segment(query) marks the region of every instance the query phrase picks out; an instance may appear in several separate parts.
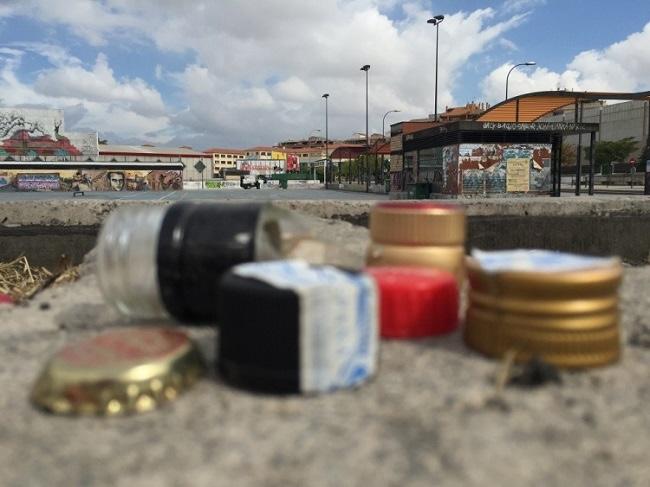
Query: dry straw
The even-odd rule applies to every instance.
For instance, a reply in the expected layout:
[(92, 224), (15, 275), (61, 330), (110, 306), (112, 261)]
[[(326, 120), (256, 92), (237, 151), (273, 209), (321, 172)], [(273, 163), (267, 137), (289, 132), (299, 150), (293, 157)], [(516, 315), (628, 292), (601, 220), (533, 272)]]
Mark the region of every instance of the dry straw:
[(61, 272), (54, 274), (44, 267), (32, 267), (25, 256), (21, 256), (10, 262), (6, 263), (0, 262), (0, 293), (9, 294), (15, 302), (27, 300), (43, 289), (56, 284), (74, 281), (79, 277), (78, 267), (62, 266), (64, 268)]

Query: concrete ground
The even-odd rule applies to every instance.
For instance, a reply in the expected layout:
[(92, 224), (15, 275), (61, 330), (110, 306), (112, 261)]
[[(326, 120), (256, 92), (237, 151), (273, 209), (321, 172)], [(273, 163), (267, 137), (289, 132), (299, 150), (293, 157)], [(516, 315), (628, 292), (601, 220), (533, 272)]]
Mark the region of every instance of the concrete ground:
[[(284, 190), (277, 188), (263, 188), (259, 190), (255, 189), (185, 190), (156, 192), (152, 191), (112, 192), (88, 192), (83, 196), (75, 196), (70, 192), (0, 192), (0, 202), (21, 201), (60, 201), (64, 200), (87, 201), (140, 201), (144, 202), (192, 200), (211, 201), (240, 200), (274, 200), (278, 201), (293, 200), (316, 201), (347, 200), (385, 200), (391, 197), (386, 194), (370, 193), (329, 189), (292, 189)], [(594, 191), (598, 197), (617, 198), (621, 195), (643, 196), (644, 186), (597, 186)], [(574, 198), (574, 188), (564, 184), (562, 188), (562, 198)], [(580, 198), (595, 198), (587, 194), (587, 188), (583, 187)], [(471, 200), (480, 199), (480, 197), (465, 198)], [(543, 196), (536, 198), (548, 199)]]
[[(260, 396), (228, 387), (213, 373), (169, 406), (144, 415), (113, 419), (56, 417), (36, 410), (26, 401), (31, 385), (48, 357), (65, 344), (116, 326), (132, 326), (104, 303), (98, 289), (91, 256), (79, 281), (44, 291), (25, 306), (0, 306), (0, 484), (8, 486), (108, 485), (121, 486), (401, 486), (464, 485), (624, 486), (649, 485), (650, 465), (647, 459), (650, 448), (650, 293), (650, 266), (626, 267), (621, 296), (622, 360), (616, 365), (590, 371), (561, 373), (561, 382), (528, 389), (510, 386), (498, 394), (494, 380), (500, 365), (465, 348), (459, 332), (443, 338), (411, 341), (383, 341), (379, 374), (360, 389), (310, 397)], [(343, 221), (313, 220), (318, 229), (362, 259), (368, 230)], [(199, 344), (209, 364), (214, 365), (217, 334), (212, 328), (186, 327)], [(323, 206), (313, 202), (312, 215)], [(475, 212), (487, 211), (477, 202)], [(598, 206), (585, 210), (598, 213)]]
[(335, 200), (339, 199), (354, 200), (377, 200), (388, 199), (388, 195), (382, 194), (335, 191), (320, 189), (295, 189), (263, 188), (258, 190), (253, 188), (248, 190), (238, 189), (167, 191), (159, 192), (150, 191), (112, 192), (86, 192), (84, 196), (75, 196), (70, 192), (0, 192), (0, 202), (7, 201), (45, 201), (70, 200), (81, 201), (88, 200), (153, 201), (208, 200), (220, 201), (229, 200)]

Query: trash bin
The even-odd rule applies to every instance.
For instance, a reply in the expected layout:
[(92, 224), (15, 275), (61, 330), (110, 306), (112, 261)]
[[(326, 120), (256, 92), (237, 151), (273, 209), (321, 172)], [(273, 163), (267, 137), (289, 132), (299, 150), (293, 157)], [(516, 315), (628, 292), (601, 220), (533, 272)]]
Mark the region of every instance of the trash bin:
[(407, 190), (409, 199), (428, 199), (430, 195), (431, 191), (431, 183), (415, 183), (413, 184), (409, 184)]
[(288, 178), (284, 177), (280, 177), (279, 179), (278, 177), (280, 189), (281, 188), (284, 189), (288, 189)]

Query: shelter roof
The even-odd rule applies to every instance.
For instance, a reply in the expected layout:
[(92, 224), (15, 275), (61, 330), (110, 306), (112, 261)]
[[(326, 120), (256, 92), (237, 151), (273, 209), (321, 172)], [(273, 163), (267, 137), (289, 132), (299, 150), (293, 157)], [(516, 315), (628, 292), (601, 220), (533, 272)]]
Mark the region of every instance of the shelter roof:
[(506, 100), (486, 110), (477, 120), (488, 122), (532, 122), (561, 108), (572, 105), (603, 100), (650, 100), (650, 91), (634, 93), (602, 92), (544, 91), (523, 94)]

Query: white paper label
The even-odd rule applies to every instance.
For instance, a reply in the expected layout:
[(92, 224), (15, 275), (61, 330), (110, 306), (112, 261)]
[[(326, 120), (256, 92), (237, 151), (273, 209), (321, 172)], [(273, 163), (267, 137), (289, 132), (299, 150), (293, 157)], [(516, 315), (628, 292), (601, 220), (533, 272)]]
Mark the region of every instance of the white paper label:
[(618, 263), (618, 259), (586, 256), (545, 250), (530, 250), (524, 249), (497, 251), (482, 251), (474, 249), (470, 254), (478, 261), (482, 269), (488, 272), (521, 271), (548, 272), (560, 272), (593, 269), (609, 267)]

